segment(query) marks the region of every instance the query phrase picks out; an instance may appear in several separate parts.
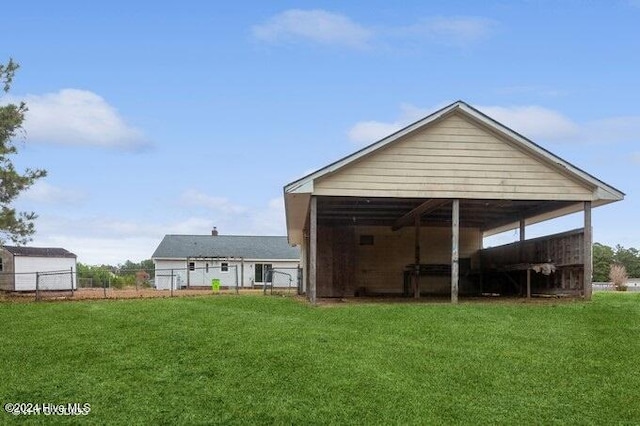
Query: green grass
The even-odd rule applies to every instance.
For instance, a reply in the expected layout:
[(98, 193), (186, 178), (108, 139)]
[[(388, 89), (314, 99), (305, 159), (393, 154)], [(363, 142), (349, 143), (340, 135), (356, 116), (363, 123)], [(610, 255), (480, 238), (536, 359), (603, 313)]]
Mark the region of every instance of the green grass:
[[(350, 304), (314, 308), (288, 298), (241, 296), (49, 303), (0, 303), (0, 402), (91, 403), (92, 412), (82, 422), (128, 424), (191, 424), (214, 423), (237, 424), (518, 424), (640, 424), (638, 393), (640, 386), (640, 294), (596, 294), (592, 302), (504, 303), (417, 304)], [(45, 422), (78, 421), (66, 417), (12, 417), (2, 411), (0, 423), (27, 421)]]

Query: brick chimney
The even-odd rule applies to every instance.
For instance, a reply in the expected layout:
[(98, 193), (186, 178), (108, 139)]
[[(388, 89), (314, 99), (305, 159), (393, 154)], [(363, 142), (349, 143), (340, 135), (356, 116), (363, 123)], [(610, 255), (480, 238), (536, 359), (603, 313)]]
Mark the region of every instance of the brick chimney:
[(211, 235), (213, 236), (217, 236), (218, 234), (217, 226), (216, 228), (214, 225), (212, 232), (211, 230)]

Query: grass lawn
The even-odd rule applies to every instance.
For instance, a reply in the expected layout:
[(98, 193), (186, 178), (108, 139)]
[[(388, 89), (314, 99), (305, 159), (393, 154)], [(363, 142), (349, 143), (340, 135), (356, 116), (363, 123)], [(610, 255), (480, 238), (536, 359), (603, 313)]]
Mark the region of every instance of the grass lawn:
[(504, 303), (418, 304), (348, 304), (314, 308), (289, 298), (254, 296), (219, 296), (164, 299), (26, 303), (0, 303), (0, 402), (63, 403), (91, 403), (91, 413), (84, 418), (16, 417), (0, 412), (0, 424), (17, 421), (143, 424), (261, 423), (274, 424), (443, 424), (551, 424), (640, 424), (640, 371), (640, 294), (595, 294), (593, 302)]

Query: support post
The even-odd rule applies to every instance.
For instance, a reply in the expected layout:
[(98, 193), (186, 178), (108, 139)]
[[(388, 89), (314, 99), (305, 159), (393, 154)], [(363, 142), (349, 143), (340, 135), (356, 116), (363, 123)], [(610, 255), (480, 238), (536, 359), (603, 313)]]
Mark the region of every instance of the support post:
[(74, 297), (74, 286), (73, 271), (73, 267), (71, 267), (70, 270), (70, 274), (71, 292), (71, 296)]
[(458, 292), (459, 270), (459, 210), (460, 208), (458, 199), (454, 199), (452, 203), (452, 247), (451, 270), (451, 299), (452, 303), (458, 303)]
[(415, 245), (414, 268), (415, 268), (414, 275), (414, 288), (413, 286), (414, 294), (414, 298), (418, 299), (420, 296), (420, 215), (416, 215), (414, 220), (415, 230)]
[(239, 292), (239, 279), (238, 268), (238, 264), (234, 265), (235, 269), (235, 293), (238, 294)]
[[(188, 256), (186, 259), (186, 268), (187, 282), (186, 286), (188, 290), (190, 287), (190, 259)], [(194, 268), (195, 266), (195, 260), (194, 262)]]
[(35, 285), (36, 293), (36, 297), (35, 295), (36, 300), (40, 300), (39, 284), (40, 278), (40, 273), (38, 272), (36, 272), (36, 283), (35, 281), (36, 287)]
[(520, 241), (519, 248), (519, 261), (520, 263), (524, 262), (524, 257), (523, 244), (522, 244), (525, 240), (526, 236), (525, 235), (525, 219), (521, 218), (519, 222), (519, 243)]
[(526, 295), (527, 299), (530, 299), (531, 297), (531, 268), (527, 268), (526, 273), (526, 289), (527, 293)]
[(584, 246), (583, 248), (584, 252), (583, 256), (584, 262), (584, 273), (583, 284), (584, 298), (587, 300), (591, 300), (592, 294), (592, 272), (593, 268), (592, 261), (592, 218), (591, 213), (592, 205), (591, 201), (584, 201)]
[(316, 290), (317, 268), (317, 197), (313, 196), (312, 195), (310, 203), (310, 216), (309, 221), (310, 225), (309, 252), (309, 292), (308, 296), (311, 303), (316, 305)]

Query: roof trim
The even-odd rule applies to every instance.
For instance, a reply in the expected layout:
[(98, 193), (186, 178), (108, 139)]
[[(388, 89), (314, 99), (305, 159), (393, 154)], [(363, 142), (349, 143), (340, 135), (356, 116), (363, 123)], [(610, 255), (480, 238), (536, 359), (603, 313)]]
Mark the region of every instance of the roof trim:
[(595, 188), (599, 196), (605, 199), (614, 200), (622, 200), (626, 194), (614, 187), (607, 184), (581, 169), (566, 161), (527, 138), (460, 100), (451, 104), (429, 115), (382, 139), (295, 181), (290, 183), (284, 187), (284, 193), (313, 193), (314, 181), (319, 178), (332, 173), (366, 156), (429, 124), (437, 121), (455, 112), (459, 111), (481, 123), (491, 130), (508, 138), (548, 162), (555, 167), (565, 171), (581, 181)]

